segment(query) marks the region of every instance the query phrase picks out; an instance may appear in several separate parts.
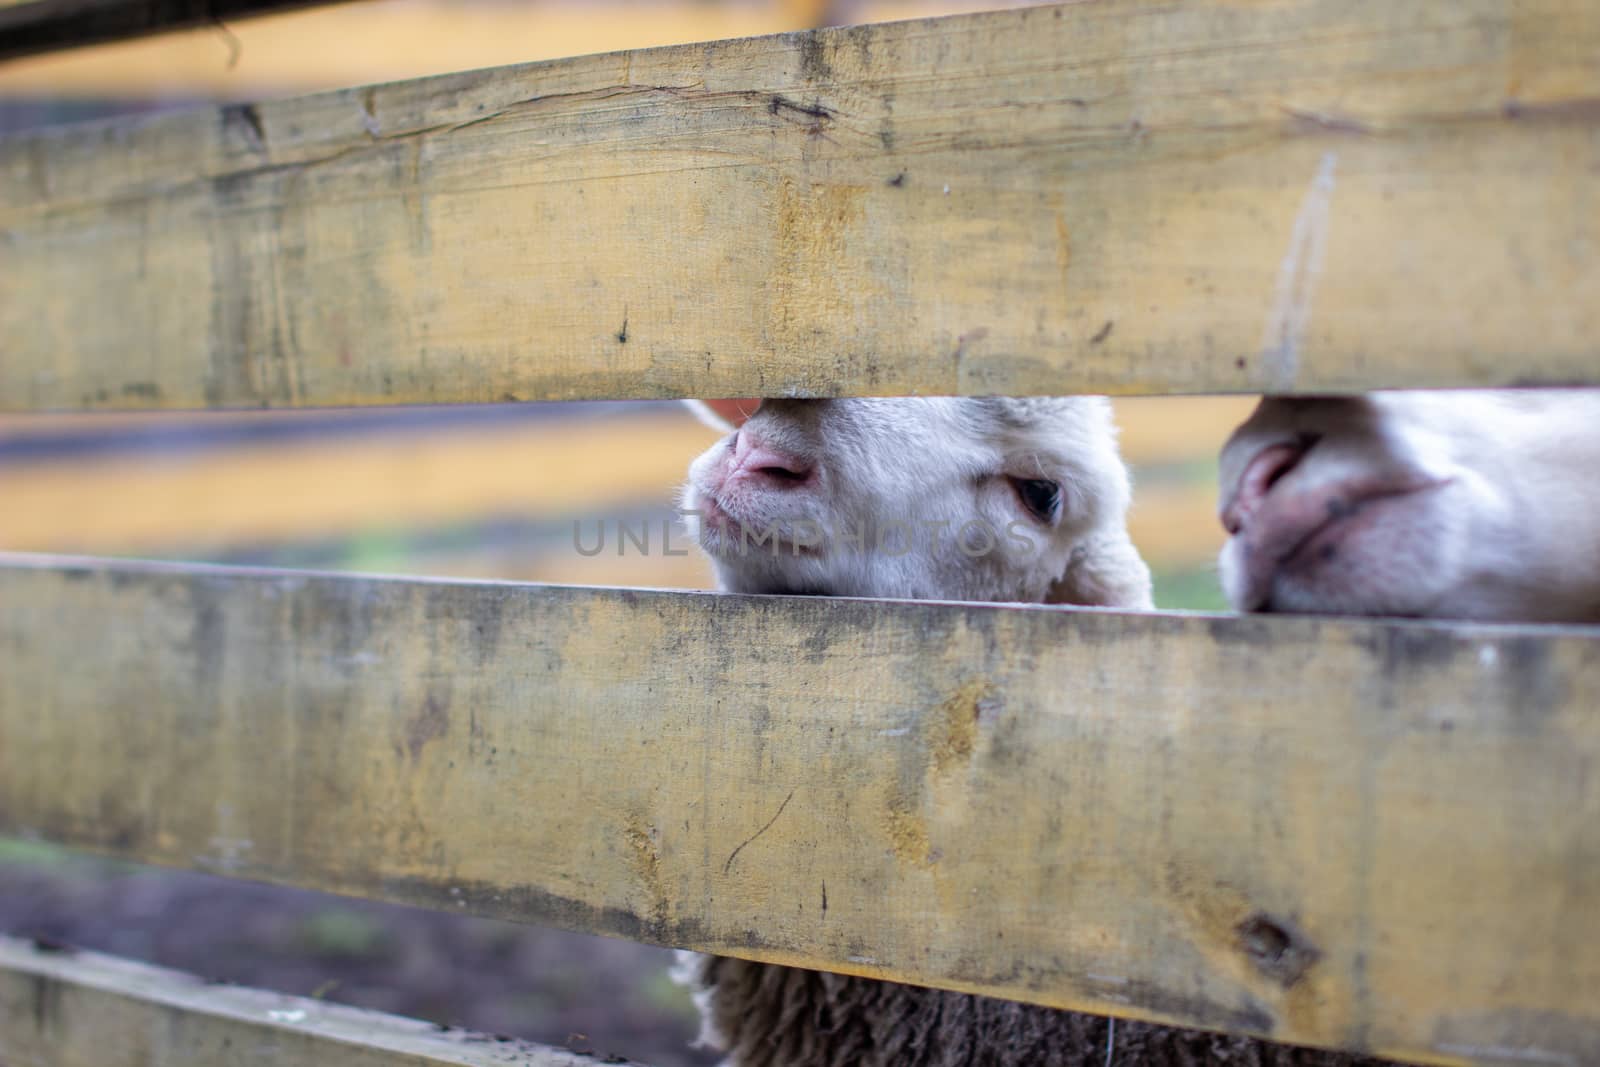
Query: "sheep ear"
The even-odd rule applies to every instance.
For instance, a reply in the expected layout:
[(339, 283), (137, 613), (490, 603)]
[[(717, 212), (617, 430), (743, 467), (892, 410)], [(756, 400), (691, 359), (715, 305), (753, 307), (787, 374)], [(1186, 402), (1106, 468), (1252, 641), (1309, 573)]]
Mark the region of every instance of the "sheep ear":
[(1065, 573), (1052, 584), (1045, 598), (1046, 603), (1145, 609), (1153, 608), (1150, 572), (1125, 532), (1119, 530), (1110, 534), (1092, 535), (1075, 546)]
[(712, 400), (684, 400), (683, 402), (702, 423), (721, 432), (730, 432), (744, 423), (757, 409), (761, 402), (759, 398), (733, 398)]

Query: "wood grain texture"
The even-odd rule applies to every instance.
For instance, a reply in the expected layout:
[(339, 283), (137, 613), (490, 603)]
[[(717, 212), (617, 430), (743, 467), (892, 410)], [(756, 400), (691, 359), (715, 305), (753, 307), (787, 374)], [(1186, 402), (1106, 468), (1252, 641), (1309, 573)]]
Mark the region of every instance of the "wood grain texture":
[(1600, 382), (1600, 134), (1600, 7), (1587, 0), (1475, 0), (1444, 6), (1412, 0), (1291, 0), (1173, 5), (1153, 2), (1076, 4), (579, 58), (154, 119), (45, 131), (0, 143), (0, 408), (53, 409), (481, 401), (508, 398), (1352, 390), (1366, 387)]
[(41, 52), (72, 48), (181, 29), (218, 24), (222, 21), (330, 2), (334, 0), (28, 0), (18, 3), (0, 3), (0, 60)]
[(42, 950), (29, 943), (0, 936), (0, 1061), (11, 1067), (245, 1067), (268, 1063), (327, 1065), (331, 1067), (419, 1067), (427, 1065), (554, 1067), (594, 1067), (595, 1058), (524, 1042), (461, 1031), (444, 1032), (432, 1024), (305, 998), (205, 982), (191, 975), (88, 952)]
[(1445, 1063), (1592, 1063), (1600, 1051), (1600, 632), (1587, 629), (1121, 614), (1080, 610), (388, 580), (9, 557), (0, 583), (0, 829), (151, 862), (1148, 1019)]

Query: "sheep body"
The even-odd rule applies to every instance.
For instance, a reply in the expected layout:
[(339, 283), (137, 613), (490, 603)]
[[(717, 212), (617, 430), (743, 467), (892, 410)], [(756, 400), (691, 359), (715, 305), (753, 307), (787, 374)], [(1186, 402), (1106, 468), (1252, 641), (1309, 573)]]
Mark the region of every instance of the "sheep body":
[(681, 953), (678, 978), (693, 988), (703, 1016), (702, 1043), (728, 1052), (728, 1064), (751, 1067), (1099, 1067), (1108, 1063), (1178, 1067), (1225, 1064), (1231, 1067), (1352, 1067), (1383, 1062), (1365, 1057), (1280, 1045), (1256, 1039), (1181, 1029), (1040, 1007), (992, 998), (728, 958)]

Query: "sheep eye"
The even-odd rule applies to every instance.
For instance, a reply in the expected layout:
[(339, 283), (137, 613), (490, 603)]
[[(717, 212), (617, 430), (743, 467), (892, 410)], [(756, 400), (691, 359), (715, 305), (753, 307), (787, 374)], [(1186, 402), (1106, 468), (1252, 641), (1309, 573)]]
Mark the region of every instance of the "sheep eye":
[(1043, 522), (1051, 522), (1055, 519), (1061, 505), (1061, 493), (1060, 486), (1052, 481), (1041, 479), (1015, 479), (1011, 480), (1026, 509)]

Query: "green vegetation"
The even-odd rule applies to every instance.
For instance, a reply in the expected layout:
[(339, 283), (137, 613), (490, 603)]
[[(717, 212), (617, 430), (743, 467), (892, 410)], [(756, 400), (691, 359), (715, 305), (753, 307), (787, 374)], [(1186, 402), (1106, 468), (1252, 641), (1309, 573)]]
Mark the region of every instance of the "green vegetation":
[(0, 837), (0, 866), (51, 869), (82, 861), (82, 857), (49, 843), (12, 837)]
[(1167, 610), (1228, 611), (1214, 566), (1153, 571), (1154, 599), (1158, 609)]
[(323, 959), (364, 959), (381, 955), (386, 947), (388, 936), (383, 923), (376, 917), (347, 908), (333, 908), (310, 915), (301, 922), (297, 938), (307, 951)]

